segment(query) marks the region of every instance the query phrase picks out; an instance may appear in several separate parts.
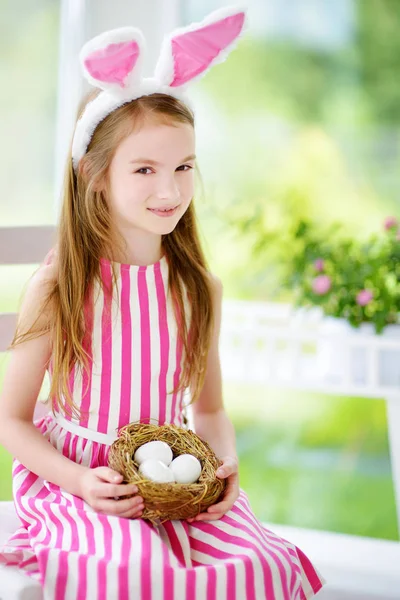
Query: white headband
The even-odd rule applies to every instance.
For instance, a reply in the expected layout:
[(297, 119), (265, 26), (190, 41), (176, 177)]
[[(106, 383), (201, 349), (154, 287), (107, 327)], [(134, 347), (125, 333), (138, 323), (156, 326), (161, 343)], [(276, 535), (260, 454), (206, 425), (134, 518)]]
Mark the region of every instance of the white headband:
[(96, 127), (106, 116), (124, 104), (140, 97), (157, 92), (168, 94), (182, 100), (190, 106), (186, 91), (187, 85), (204, 76), (214, 64), (223, 62), (235, 47), (238, 40), (243, 34), (246, 16), (246, 9), (236, 7), (224, 7), (215, 11), (199, 23), (193, 23), (187, 27), (176, 29), (164, 39), (158, 61), (156, 65), (154, 78), (142, 78), (142, 65), (145, 48), (145, 40), (141, 31), (132, 27), (125, 27), (105, 32), (88, 41), (82, 48), (79, 56), (82, 70), (85, 77), (90, 83), (103, 90), (94, 100), (87, 104), (83, 113), (76, 125), (72, 146), (72, 160), (75, 171), (89, 144)]

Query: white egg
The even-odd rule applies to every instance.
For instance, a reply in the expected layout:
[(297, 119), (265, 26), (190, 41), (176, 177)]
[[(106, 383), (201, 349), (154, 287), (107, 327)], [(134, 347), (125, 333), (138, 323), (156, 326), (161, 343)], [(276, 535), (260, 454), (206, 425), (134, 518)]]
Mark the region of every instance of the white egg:
[(165, 463), (159, 460), (155, 459), (148, 459), (143, 461), (139, 467), (139, 473), (144, 477), (154, 482), (163, 483), (174, 482), (174, 476), (172, 472), (169, 468)]
[(198, 479), (201, 473), (202, 468), (200, 461), (192, 455), (188, 454), (182, 454), (173, 460), (169, 466), (169, 468), (172, 472), (175, 478), (175, 481), (179, 483), (184, 483), (188, 484), (193, 483)]
[(156, 459), (162, 461), (167, 467), (172, 462), (173, 456), (172, 450), (166, 442), (156, 440), (144, 444), (135, 450), (134, 457), (133, 457), (135, 462), (139, 465), (143, 462), (148, 459)]

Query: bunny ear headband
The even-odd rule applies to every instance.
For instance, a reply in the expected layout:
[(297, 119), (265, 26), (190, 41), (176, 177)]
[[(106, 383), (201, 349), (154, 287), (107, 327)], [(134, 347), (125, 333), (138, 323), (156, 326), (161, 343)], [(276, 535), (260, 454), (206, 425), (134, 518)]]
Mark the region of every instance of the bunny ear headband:
[(145, 40), (140, 30), (132, 27), (124, 27), (105, 32), (90, 40), (82, 47), (79, 57), (84, 76), (92, 84), (102, 89), (98, 96), (87, 105), (76, 126), (72, 144), (72, 160), (75, 171), (86, 151), (96, 127), (106, 116), (124, 104), (145, 95), (149, 95), (156, 92), (168, 94), (182, 100), (190, 105), (186, 92), (187, 86), (204, 75), (213, 65), (224, 61), (242, 35), (245, 21), (245, 10), (234, 7), (227, 7), (215, 11), (199, 23), (193, 23), (187, 27), (176, 29), (164, 39), (158, 61), (156, 65), (154, 78), (142, 78), (142, 61), (145, 48)]

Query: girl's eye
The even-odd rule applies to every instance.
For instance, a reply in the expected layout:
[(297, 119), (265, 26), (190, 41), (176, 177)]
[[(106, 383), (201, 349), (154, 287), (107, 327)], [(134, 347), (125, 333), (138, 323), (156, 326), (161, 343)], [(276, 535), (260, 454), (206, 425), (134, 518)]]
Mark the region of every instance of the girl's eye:
[[(151, 169), (147, 167), (143, 167), (145, 168), (141, 168), (135, 172), (137, 173), (147, 175), (147, 173), (142, 172), (145, 171), (151, 171)], [(181, 166), (176, 169), (178, 170), (182, 170), (186, 167), (185, 171), (187, 171), (191, 169), (193, 169), (193, 167), (189, 165), (181, 165)]]

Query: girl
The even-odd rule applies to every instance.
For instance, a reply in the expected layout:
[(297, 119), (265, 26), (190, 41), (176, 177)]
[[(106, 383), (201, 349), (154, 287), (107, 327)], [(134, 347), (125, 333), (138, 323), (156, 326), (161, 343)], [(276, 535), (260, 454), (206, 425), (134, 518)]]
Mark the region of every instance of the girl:
[[(85, 99), (77, 122), (67, 166), (57, 245), (31, 279), (22, 305), (0, 403), (0, 440), (13, 456), (13, 495), (21, 526), (1, 550), (1, 562), (18, 567), (40, 582), (46, 599), (202, 599), (303, 600), (315, 596), (325, 582), (301, 550), (262, 526), (253, 513), (246, 494), (239, 486), (234, 429), (223, 407), (218, 345), (221, 317), (222, 282), (209, 272), (197, 232), (194, 202), (195, 139), (193, 114), (184, 87), (205, 73), (212, 65), (223, 60), (242, 33), (246, 13), (230, 8), (212, 13), (205, 21), (174, 32), (165, 40), (154, 79), (142, 79), (140, 70), (144, 41), (139, 31), (130, 27), (108, 32), (86, 43), (81, 52), (83, 73), (97, 88)], [(107, 453), (119, 427), (131, 422), (153, 420), (185, 426), (183, 392), (190, 387), (195, 431), (207, 440), (224, 463), (216, 474), (229, 482), (224, 497), (197, 518), (155, 525), (141, 518), (143, 502), (135, 485), (122, 483), (120, 474), (107, 467)], [(52, 412), (32, 423), (35, 402), (47, 368), (51, 377)]]

